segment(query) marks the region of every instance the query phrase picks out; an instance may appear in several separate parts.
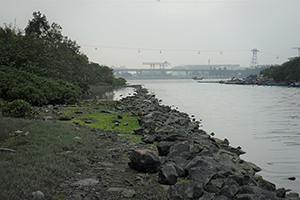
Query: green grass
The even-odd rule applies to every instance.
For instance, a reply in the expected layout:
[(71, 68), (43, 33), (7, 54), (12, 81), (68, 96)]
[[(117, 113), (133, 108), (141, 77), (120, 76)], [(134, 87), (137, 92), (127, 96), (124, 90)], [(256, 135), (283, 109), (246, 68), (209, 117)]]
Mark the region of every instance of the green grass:
[[(88, 131), (79, 130), (70, 124), (56, 123), (38, 123), (27, 126), (25, 130), (29, 132), (28, 136), (23, 135), (19, 135), (6, 146), (8, 148), (15, 149), (16, 153), (10, 153), (6, 152), (1, 154), (0, 161), (1, 165), (0, 172), (1, 181), (0, 182), (0, 199), (8, 199), (12, 200), (17, 199), (32, 199), (32, 192), (40, 190), (44, 193), (46, 199), (50, 199), (58, 186), (59, 182), (69, 178), (79, 169), (84, 169), (86, 165), (86, 157), (95, 151), (97, 145), (99, 145), (95, 136)], [(72, 139), (77, 136), (82, 140)]]
[[(112, 107), (111, 106), (115, 103), (110, 101), (108, 102), (103, 103), (105, 106), (102, 106), (96, 109), (93, 107), (69, 107), (61, 108), (62, 114), (62, 116), (71, 116), (74, 118), (73, 119), (69, 121), (65, 121), (65, 122), (70, 123), (76, 122), (80, 124), (84, 124), (91, 127), (101, 129), (116, 130), (120, 130), (124, 133), (128, 132), (132, 132), (134, 129), (139, 127), (139, 123), (138, 122), (137, 117), (129, 116), (128, 113), (117, 113), (119, 114), (104, 113), (100, 112), (101, 109), (108, 108), (106, 106)], [(111, 121), (116, 120), (122, 121), (120, 122), (118, 127)], [(82, 114), (76, 114), (75, 111), (80, 111), (85, 112)], [(118, 115), (123, 117), (121, 118), (123, 119), (118, 119)], [(122, 125), (125, 123), (129, 123), (128, 124), (127, 126)], [(86, 121), (90, 121), (93, 123), (86, 123)]]

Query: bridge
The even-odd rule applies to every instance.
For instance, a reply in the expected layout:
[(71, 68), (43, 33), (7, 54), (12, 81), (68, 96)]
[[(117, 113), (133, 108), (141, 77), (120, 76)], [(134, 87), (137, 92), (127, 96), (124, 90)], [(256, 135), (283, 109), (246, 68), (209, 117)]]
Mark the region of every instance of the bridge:
[(176, 77), (181, 76), (190, 77), (200, 75), (207, 77), (229, 77), (241, 75), (245, 70), (227, 70), (226, 68), (220, 69), (222, 68), (216, 69), (217, 68), (203, 69), (183, 69), (175, 68), (167, 69), (163, 68), (155, 69), (154, 68), (148, 69), (137, 69), (121, 68), (117, 68), (119, 69), (114, 69), (114, 72), (116, 76), (121, 76), (121, 78), (123, 74), (131, 72), (135, 72), (137, 77), (148, 76), (162, 76), (160, 77), (167, 76)]
[[(188, 66), (184, 66), (174, 67), (170, 69), (166, 69), (164, 63), (151, 63), (149, 62), (144, 64), (150, 65), (150, 69), (140, 69), (118, 68), (114, 69), (115, 75), (123, 77), (122, 76), (127, 73), (133, 72), (135, 73), (137, 77), (149, 76), (162, 77), (168, 76), (169, 77), (184, 77), (201, 76), (199, 75), (206, 77), (218, 77), (222, 78), (236, 76), (240, 75), (245, 71), (243, 70), (235, 69), (240, 67), (240, 65), (210, 65)], [(155, 64), (161, 65), (159, 69), (155, 69)], [(165, 64), (170, 64), (166, 62), (165, 62)]]

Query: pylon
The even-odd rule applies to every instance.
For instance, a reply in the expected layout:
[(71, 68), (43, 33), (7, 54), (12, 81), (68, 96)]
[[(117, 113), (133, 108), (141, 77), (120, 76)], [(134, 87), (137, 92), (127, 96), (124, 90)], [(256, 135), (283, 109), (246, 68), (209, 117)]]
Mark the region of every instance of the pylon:
[(252, 49), (251, 52), (252, 50), (253, 54), (250, 65), (250, 68), (256, 68), (258, 65), (257, 52), (259, 52), (259, 50), (257, 49)]

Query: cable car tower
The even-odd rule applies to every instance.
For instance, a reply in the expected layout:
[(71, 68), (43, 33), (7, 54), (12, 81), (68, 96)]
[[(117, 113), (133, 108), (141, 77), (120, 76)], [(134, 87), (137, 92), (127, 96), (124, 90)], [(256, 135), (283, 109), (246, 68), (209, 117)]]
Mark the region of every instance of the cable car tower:
[(300, 57), (300, 47), (295, 47), (292, 49), (298, 49), (298, 57)]
[(257, 49), (253, 49), (251, 50), (253, 53), (253, 55), (251, 60), (250, 67), (252, 69), (256, 68), (258, 65), (257, 51), (258, 52), (260, 51)]

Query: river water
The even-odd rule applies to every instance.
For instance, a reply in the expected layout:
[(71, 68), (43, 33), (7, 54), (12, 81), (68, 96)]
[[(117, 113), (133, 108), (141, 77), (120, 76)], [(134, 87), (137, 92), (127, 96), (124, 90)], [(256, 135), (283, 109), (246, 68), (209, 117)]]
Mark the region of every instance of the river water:
[[(166, 80), (130, 80), (129, 84), (140, 84), (154, 93), (158, 99), (161, 99), (164, 105), (169, 105), (178, 110), (195, 116), (197, 120), (202, 120), (202, 128), (208, 133), (214, 132), (216, 137), (222, 139), (226, 138), (230, 141), (230, 145), (234, 147), (241, 146), (247, 153), (241, 156), (242, 159), (252, 162), (262, 168), (262, 171), (258, 173), (268, 180), (276, 184), (277, 188), (284, 187), (300, 194), (300, 92), (300, 88), (241, 85), (232, 85), (213, 83), (198, 83), (197, 81), (185, 79), (168, 79)], [(132, 92), (130, 88), (126, 88), (115, 92), (115, 99)], [(296, 177), (295, 181), (288, 180), (289, 177)]]

